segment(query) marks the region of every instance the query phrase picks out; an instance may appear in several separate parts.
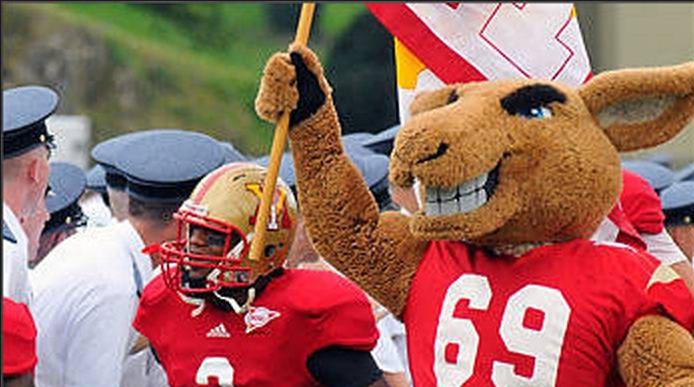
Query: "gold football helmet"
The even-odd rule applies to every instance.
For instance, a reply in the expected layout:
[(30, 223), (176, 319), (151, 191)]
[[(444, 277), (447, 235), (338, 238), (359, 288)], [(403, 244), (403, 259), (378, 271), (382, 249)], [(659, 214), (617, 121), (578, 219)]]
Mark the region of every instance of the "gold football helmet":
[(238, 288), (251, 286), (261, 275), (267, 274), (283, 265), (294, 237), (297, 209), (297, 205), (291, 190), (281, 179), (277, 179), (276, 190), (271, 206), (263, 251), (260, 260), (254, 261), (249, 259), (249, 250), (261, 200), (266, 169), (258, 165), (249, 163), (230, 163), (210, 173), (198, 183), (191, 195), (174, 216), (178, 221), (178, 235), (177, 240), (161, 244), (162, 271), (167, 286), (187, 295), (211, 292), (224, 288)]

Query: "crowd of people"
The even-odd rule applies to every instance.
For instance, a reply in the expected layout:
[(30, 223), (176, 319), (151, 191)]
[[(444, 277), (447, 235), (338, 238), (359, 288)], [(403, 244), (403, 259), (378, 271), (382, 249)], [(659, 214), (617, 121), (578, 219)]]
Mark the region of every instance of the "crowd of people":
[[(404, 327), (398, 319), (324, 261), (313, 247), (302, 220), (291, 155), (285, 154), (269, 217), (268, 234), (259, 261), (248, 257), (269, 157), (254, 158), (241, 153), (231, 144), (192, 130), (159, 129), (139, 130), (98, 143), (90, 152), (96, 166), (87, 172), (67, 163), (49, 163), (54, 141), (45, 120), (56, 111), (61, 97), (48, 87), (26, 86), (3, 91), (3, 381), (9, 386), (139, 386), (244, 385), (411, 386)], [(674, 172), (666, 161), (623, 162), (623, 189), (620, 200), (592, 237), (597, 240), (624, 243), (647, 251), (672, 267), (694, 292), (694, 163)], [(366, 133), (342, 136), (344, 149), (363, 176), (381, 211), (399, 211), (409, 216), (422, 206), (420, 191), (391, 186), (388, 181), (388, 161), (397, 127), (374, 136)]]

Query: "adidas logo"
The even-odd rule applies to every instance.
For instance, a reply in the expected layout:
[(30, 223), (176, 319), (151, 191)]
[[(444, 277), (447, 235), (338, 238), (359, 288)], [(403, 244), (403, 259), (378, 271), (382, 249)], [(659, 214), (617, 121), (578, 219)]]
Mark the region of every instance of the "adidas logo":
[(220, 323), (219, 325), (213, 328), (207, 332), (206, 337), (211, 338), (227, 338), (231, 336), (226, 329), (226, 328), (223, 323)]

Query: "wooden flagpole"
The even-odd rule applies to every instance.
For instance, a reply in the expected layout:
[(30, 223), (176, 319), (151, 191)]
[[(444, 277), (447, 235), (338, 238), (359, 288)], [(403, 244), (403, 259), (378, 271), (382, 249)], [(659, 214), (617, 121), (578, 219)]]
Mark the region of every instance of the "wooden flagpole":
[[(290, 112), (285, 112), (281, 117), (276, 126), (267, 169), (267, 173), (263, 188), (261, 201), (254, 229), (249, 258), (252, 261), (258, 261), (263, 253), (262, 248), (265, 238), (271, 203), (274, 195), (281, 159), (287, 139), (290, 114)], [(308, 43), (309, 34), (315, 8), (315, 3), (303, 3), (294, 41), (305, 45)]]

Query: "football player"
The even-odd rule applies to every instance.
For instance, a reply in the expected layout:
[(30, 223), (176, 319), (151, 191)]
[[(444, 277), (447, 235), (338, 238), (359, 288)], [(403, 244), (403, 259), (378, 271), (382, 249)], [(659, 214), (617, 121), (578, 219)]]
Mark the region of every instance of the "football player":
[(294, 236), (297, 208), (292, 192), (282, 180), (278, 178), (261, 259), (252, 261), (248, 255), (266, 172), (264, 168), (252, 163), (230, 163), (204, 177), (175, 216), (179, 222), (178, 240), (150, 247), (149, 251), (158, 251), (162, 259), (162, 273), (144, 289), (134, 325), (148, 340), (166, 372), (171, 386), (219, 385), (224, 386), (370, 386), (385, 385), (370, 352), (377, 342), (378, 334), (370, 305), (364, 293), (352, 282), (332, 272), (282, 268)]
[(683, 280), (692, 294), (694, 294), (694, 272), (686, 257), (678, 247), (665, 228), (665, 215), (662, 208), (661, 199), (649, 181), (637, 174), (622, 168), (623, 187), (618, 203), (600, 226), (592, 239), (611, 242), (618, 242), (647, 251), (654, 256), (662, 263), (671, 267)]

